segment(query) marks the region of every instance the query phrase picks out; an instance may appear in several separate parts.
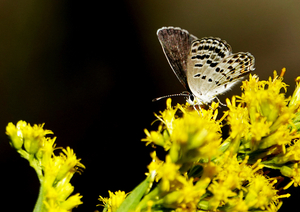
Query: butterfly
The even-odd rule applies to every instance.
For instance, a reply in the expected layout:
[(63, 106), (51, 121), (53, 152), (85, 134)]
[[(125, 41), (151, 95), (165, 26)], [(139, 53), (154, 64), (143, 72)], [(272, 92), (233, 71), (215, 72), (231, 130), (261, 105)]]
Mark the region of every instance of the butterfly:
[(219, 95), (224, 93), (232, 88), (235, 84), (239, 82), (249, 75), (254, 69), (255, 58), (249, 53), (240, 52), (238, 53), (232, 54), (231, 46), (225, 41), (215, 37), (206, 37), (199, 39), (186, 30), (176, 27), (163, 27), (157, 30), (158, 39), (162, 47), (164, 53), (171, 67), (178, 79), (187, 91), (179, 94), (168, 95), (154, 99), (154, 101), (167, 97), (174, 96), (184, 96), (187, 98), (187, 102), (192, 105), (201, 105), (210, 103)]

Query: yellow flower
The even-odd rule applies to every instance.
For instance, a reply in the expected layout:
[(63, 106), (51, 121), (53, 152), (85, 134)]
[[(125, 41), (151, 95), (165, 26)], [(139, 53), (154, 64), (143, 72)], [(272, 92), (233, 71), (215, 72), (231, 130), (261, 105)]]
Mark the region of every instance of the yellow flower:
[(171, 100), (172, 99), (168, 98), (166, 103), (167, 107), (167, 109), (162, 112), (160, 112), (160, 115), (155, 114), (156, 117), (163, 123), (164, 123), (170, 134), (172, 134), (173, 130), (173, 122), (175, 119), (175, 115), (177, 111), (178, 107), (174, 107), (174, 109), (171, 105)]
[(163, 163), (159, 160), (156, 164), (156, 154), (152, 153), (151, 156), (153, 158), (153, 162), (150, 164), (157, 173), (156, 181), (160, 180), (156, 188), (153, 189), (145, 199), (141, 205), (145, 205), (148, 209), (150, 211), (149, 207), (160, 203), (163, 207), (172, 208), (176, 209), (176, 211), (190, 211), (192, 212), (196, 210), (199, 199), (206, 191), (206, 188), (210, 181), (209, 179), (205, 179), (197, 182), (197, 184), (193, 183), (195, 182), (194, 178), (190, 178), (185, 174), (181, 174), (180, 170), (180, 165), (175, 164), (171, 159), (169, 155), (166, 156), (166, 161), (167, 162)]
[[(244, 91), (239, 99), (240, 104), (236, 107), (235, 98), (233, 98), (231, 103), (228, 99), (227, 104), (229, 109), (226, 113), (228, 114), (227, 119), (231, 129), (230, 137), (240, 141), (241, 142), (240, 151), (255, 151), (258, 149), (266, 149), (270, 147), (281, 146), (284, 150), (284, 145), (289, 144), (294, 139), (299, 137), (295, 130), (291, 130), (292, 125), (295, 114), (295, 109), (292, 107), (288, 107), (288, 101), (290, 100), (285, 98), (282, 92), (286, 92), (287, 88), (287, 84), (284, 83), (282, 77), (285, 70), (284, 68), (280, 77), (274, 70), (274, 77), (269, 79), (268, 81), (259, 81), (259, 77), (250, 75), (249, 81), (243, 81), (242, 90)], [(236, 146), (239, 146), (239, 142), (235, 142)], [(239, 150), (236, 147), (235, 152)]]
[(28, 124), (24, 121), (19, 121), (16, 126), (11, 123), (10, 122), (6, 128), (6, 134), (10, 136), (11, 142), (13, 146), (17, 149), (21, 149), (24, 141), (24, 147), (27, 153), (31, 154), (32, 155), (38, 152), (38, 151), (44, 144), (44, 136), (48, 134), (53, 134), (52, 131), (48, 130), (44, 130), (43, 127), (44, 124), (40, 125), (36, 125), (36, 123), (33, 127), (29, 124)]
[(32, 128), (29, 123), (28, 125), (23, 128), (22, 131), (23, 136), (24, 140), (24, 146), (26, 150), (29, 154), (35, 154), (44, 144), (44, 136), (48, 134), (53, 134), (53, 132), (49, 130), (44, 130), (43, 128), (44, 124), (38, 125), (35, 124)]
[(77, 158), (73, 150), (69, 147), (66, 147), (68, 148), (62, 150), (64, 154), (60, 153), (60, 158), (64, 161), (57, 174), (56, 179), (57, 181), (61, 180), (66, 177), (67, 174), (73, 174), (77, 171), (79, 171), (81, 170), (77, 168), (85, 168), (85, 166), (81, 163), (80, 162), (81, 159), (77, 159)]
[(220, 171), (220, 169), (221, 167), (214, 163), (210, 161), (211, 162), (201, 164), (201, 168), (203, 169), (201, 177), (197, 182), (197, 186), (198, 185), (201, 187), (205, 187), (205, 189), (208, 185)]
[[(62, 153), (58, 156), (54, 154), (56, 138), (44, 137), (48, 134), (53, 134), (52, 131), (43, 129), (43, 125), (34, 125), (32, 126), (23, 121), (19, 121), (15, 127), (11, 122), (7, 125), (6, 132), (10, 137), (13, 145), (23, 157), (27, 159), (35, 170), (38, 176), (41, 186), (39, 196), (36, 207), (42, 210), (67, 212), (68, 211), (82, 203), (80, 199), (83, 197), (77, 194), (70, 196), (74, 189), (74, 188), (70, 183), (70, 181), (75, 172), (80, 172), (81, 169), (85, 168), (83, 164), (80, 163), (80, 159), (77, 159), (72, 149), (68, 147), (66, 149), (58, 148), (56, 149), (62, 149)], [(22, 148), (24, 140), (24, 150)]]
[[(218, 207), (223, 206), (224, 203), (228, 202), (228, 199), (233, 197), (237, 195), (236, 193), (232, 191), (232, 189), (228, 186), (227, 186), (225, 182), (223, 182), (213, 181), (211, 185), (210, 185), (208, 189), (212, 194), (213, 192), (213, 196), (209, 201), (209, 208), (212, 210), (216, 210)], [(231, 178), (227, 180), (226, 181), (226, 182), (231, 183), (235, 180)]]
[(294, 163), (292, 167), (288, 166), (282, 166), (280, 169), (280, 171), (283, 175), (288, 177), (291, 178), (291, 182), (284, 188), (287, 189), (290, 185), (294, 184), (295, 188), (296, 187), (300, 185), (300, 172), (299, 163)]
[(273, 145), (279, 145), (284, 147), (284, 145), (290, 145), (292, 140), (300, 137), (300, 134), (296, 133), (297, 132), (293, 130), (291, 131), (288, 127), (288, 125), (281, 125), (276, 131), (262, 139), (259, 148), (261, 149), (265, 149), (272, 146)]
[[(169, 154), (173, 162), (187, 167), (201, 159), (207, 160), (209, 158), (216, 157), (219, 153), (218, 148), (221, 142), (221, 122), (216, 120), (219, 111), (217, 110), (218, 104), (212, 104), (212, 107), (207, 110), (201, 109), (201, 111), (190, 110), (188, 106), (177, 105), (176, 107), (171, 107), (171, 99), (167, 99), (167, 109), (161, 113), (161, 115), (156, 117), (162, 122), (157, 131), (151, 131), (145, 130), (146, 138), (141, 140), (147, 142), (146, 145), (150, 143), (162, 146), (167, 150), (170, 149)], [(176, 113), (179, 109), (182, 114), (182, 117), (178, 117)]]
[(250, 74), (249, 82), (245, 81), (243, 82), (242, 89), (244, 92), (241, 97), (241, 102), (246, 103), (251, 112), (250, 117), (251, 123), (257, 118), (256, 113), (259, 113), (260, 116), (266, 117), (268, 121), (274, 122), (281, 113), (282, 109), (286, 107), (288, 100), (285, 98), (283, 93), (280, 93), (282, 89), (285, 91), (287, 86), (283, 81), (282, 83), (282, 77), (278, 77), (276, 71), (274, 71), (274, 77), (272, 80), (270, 77), (268, 81), (259, 81), (257, 76), (251, 76)]
[(289, 107), (293, 108), (295, 112), (295, 116), (293, 120), (293, 126), (298, 130), (296, 131), (300, 131), (300, 77), (299, 75), (296, 79), (296, 87), (294, 92), (289, 103)]
[(236, 155), (232, 156), (229, 152), (226, 152), (219, 162), (216, 166), (218, 166), (217, 173), (216, 172), (212, 179), (213, 180), (211, 185), (209, 185), (208, 190), (212, 193), (212, 197), (208, 201), (209, 207), (211, 210), (215, 210), (219, 207), (224, 206), (222, 205), (227, 205), (227, 207), (237, 207), (237, 204), (245, 209), (247, 207), (242, 203), (240, 201), (242, 193), (238, 192), (245, 190), (245, 186), (249, 180), (251, 180), (255, 173), (263, 167), (259, 162), (251, 166), (247, 165), (248, 157), (247, 157), (242, 161), (238, 161)]
[[(254, 141), (259, 142), (261, 139), (269, 134), (271, 130), (270, 131), (270, 127), (272, 124), (271, 122), (267, 121), (267, 118), (265, 117), (261, 117), (256, 120), (256, 121), (252, 123), (250, 130), (250, 133), (251, 135), (254, 139)], [(259, 145), (259, 143), (257, 143), (254, 145)]]
[(165, 136), (162, 134), (161, 130), (162, 132), (162, 126), (159, 126), (159, 127), (158, 131), (151, 131), (149, 132), (146, 128), (144, 131), (147, 137), (141, 140), (146, 142), (146, 145), (153, 144), (165, 147), (166, 150), (167, 146), (165, 146), (167, 138), (166, 140)]
[(66, 210), (66, 211), (70, 211), (74, 208), (81, 204), (83, 204), (83, 202), (81, 200), (82, 196), (78, 193), (74, 195), (73, 195), (67, 199), (67, 200), (62, 203), (60, 207)]
[[(146, 173), (146, 175), (150, 175), (152, 179), (153, 178), (155, 177), (162, 166), (163, 165), (163, 161), (159, 160), (160, 159), (156, 156), (156, 152), (155, 151), (150, 154), (152, 159), (152, 161), (148, 166), (149, 173)], [(156, 181), (160, 180), (157, 177)]]
[(193, 184), (193, 178), (190, 178), (192, 179), (182, 181), (182, 187), (170, 193), (163, 197), (162, 202), (162, 203), (165, 207), (176, 208), (178, 212), (179, 211), (185, 211), (192, 212), (196, 211), (198, 202), (199, 202), (199, 198), (207, 191), (204, 189), (199, 189), (198, 187)]
[(109, 198), (104, 198), (101, 196), (99, 196), (99, 201), (103, 202), (104, 206), (107, 208), (107, 212), (115, 212), (121, 204), (125, 199), (128, 194), (125, 194), (125, 192), (119, 190), (114, 193), (110, 191), (108, 191), (109, 193)]
[[(297, 80), (297, 87), (292, 98), (286, 98), (287, 86), (283, 81), (284, 68), (279, 76), (274, 70), (274, 76), (265, 81), (260, 81), (258, 77), (250, 75), (249, 80), (243, 82), (241, 96), (236, 96), (226, 100), (228, 109), (221, 118), (218, 118), (218, 103), (213, 103), (205, 109), (188, 105), (181, 105), (171, 106), (171, 99), (167, 99), (167, 108), (158, 115), (154, 114), (160, 122), (157, 130), (149, 131), (145, 129), (146, 139), (146, 145), (161, 146), (167, 151), (165, 162), (159, 160), (155, 152), (151, 153), (152, 162), (148, 166), (150, 181), (148, 177), (146, 182), (150, 185), (138, 205), (136, 211), (173, 210), (177, 212), (214, 211), (231, 211), (235, 212), (258, 211), (278, 211), (282, 203), (279, 199), (290, 196), (288, 194), (278, 195), (280, 189), (276, 190), (278, 177), (270, 178), (267, 174), (270, 169), (277, 169), (285, 176), (289, 177), (291, 181), (285, 188), (293, 184), (297, 187), (300, 183), (300, 169), (298, 165), (300, 161), (300, 96), (300, 76)], [(231, 128), (228, 137), (222, 134), (222, 121)], [(110, 200), (101, 197), (106, 206), (107, 210), (112, 211)], [(155, 178), (157, 187), (152, 185)]]
[(26, 128), (27, 123), (24, 121), (19, 121), (16, 126), (13, 123), (9, 122), (6, 128), (6, 134), (10, 137), (12, 146), (16, 149), (21, 149), (21, 148), (23, 144), (23, 135), (22, 131), (25, 126)]
[(297, 112), (299, 112), (300, 100), (300, 76), (298, 76), (295, 81), (296, 81), (296, 87), (294, 92), (291, 98), (289, 103), (289, 107), (294, 107)]
[(171, 190), (169, 189), (174, 189), (174, 187), (178, 186), (178, 182), (180, 185), (180, 180), (182, 177), (179, 171), (180, 165), (175, 165), (177, 164), (173, 163), (169, 155), (168, 156), (167, 154), (165, 163), (161, 166), (161, 168), (157, 170), (157, 175), (156, 180), (157, 182), (160, 178), (161, 180), (159, 184), (159, 187), (162, 192), (167, 192)]
[(44, 203), (48, 211), (59, 211), (66, 212), (71, 210), (75, 207), (83, 203), (80, 199), (83, 197), (78, 194), (78, 193), (69, 197), (68, 199), (68, 196), (73, 192), (74, 188), (71, 184), (67, 183), (68, 186), (64, 186), (59, 190), (56, 188), (51, 187), (47, 189), (47, 193), (45, 195), (45, 199)]
[(203, 108), (200, 115), (198, 111), (188, 111), (188, 109), (182, 108), (181, 109), (184, 113), (182, 118), (176, 118), (173, 122), (173, 130), (170, 135), (170, 139), (172, 143), (170, 150), (170, 155), (173, 162), (178, 163), (188, 163), (195, 162), (202, 158), (203, 159), (211, 158), (217, 156), (219, 153), (218, 148), (222, 140), (221, 135), (221, 124), (215, 120), (217, 111), (212, 109), (204, 110)]
[(43, 169), (44, 171), (44, 175), (41, 186), (44, 188), (44, 192), (46, 197), (46, 201), (51, 205), (49, 202), (52, 202), (52, 206), (55, 201), (58, 208), (67, 208), (74, 207), (83, 203), (80, 201), (81, 195), (77, 194), (70, 196), (73, 191), (74, 191), (74, 187), (69, 183), (71, 179), (75, 172), (79, 172), (81, 168), (85, 168), (83, 164), (79, 163), (80, 159), (77, 159), (75, 154), (74, 154), (73, 150), (67, 147), (67, 149), (63, 149), (63, 153), (60, 154), (60, 156), (56, 156), (52, 153), (51, 155), (48, 154), (44, 155), (49, 157), (43, 157), (42, 162)]
[(44, 167), (47, 167), (52, 161), (51, 162), (53, 154), (53, 153), (55, 149), (56, 143), (55, 145), (56, 137), (52, 138), (52, 139), (48, 137), (44, 139), (44, 145), (41, 149), (39, 156), (40, 159), (41, 157), (41, 161)]
[(278, 197), (277, 192), (273, 185), (276, 183), (276, 180), (268, 179), (261, 175), (255, 175), (255, 176), (251, 181), (250, 180), (249, 187), (247, 187), (247, 194), (245, 198), (245, 201), (250, 209), (252, 208), (265, 210), (269, 208), (270, 206), (268, 205), (273, 204), (278, 202), (279, 195)]
[(148, 144), (163, 146), (166, 151), (170, 149), (171, 143), (169, 136), (173, 131), (173, 122), (176, 118), (176, 114), (177, 110), (181, 107), (179, 104), (175, 107), (171, 107), (171, 100), (169, 97), (166, 102), (167, 108), (162, 112), (160, 112), (160, 115), (155, 114), (155, 115), (161, 123), (159, 126), (157, 131), (151, 131), (149, 132), (146, 128), (144, 131), (147, 137), (141, 140), (146, 142), (146, 145), (150, 145)]
[(225, 113), (229, 116), (227, 116), (227, 121), (231, 128), (230, 136), (233, 138), (239, 137), (237, 138), (239, 139), (244, 136), (249, 132), (250, 125), (249, 124), (249, 114), (247, 108), (243, 107), (240, 103), (237, 107), (236, 104), (236, 99), (233, 95), (231, 103), (229, 99), (226, 99), (226, 102), (229, 109), (230, 110)]
[(298, 140), (296, 141), (295, 141), (293, 145), (287, 148), (285, 153), (283, 153), (283, 152), (277, 155), (272, 159), (272, 163), (279, 164), (284, 164), (288, 162), (300, 161), (300, 141)]
[(228, 207), (231, 209), (227, 211), (234, 212), (248, 212), (249, 210), (248, 206), (244, 200), (243, 191), (240, 191), (238, 196), (235, 198), (233, 198), (229, 200), (229, 204), (230, 206)]

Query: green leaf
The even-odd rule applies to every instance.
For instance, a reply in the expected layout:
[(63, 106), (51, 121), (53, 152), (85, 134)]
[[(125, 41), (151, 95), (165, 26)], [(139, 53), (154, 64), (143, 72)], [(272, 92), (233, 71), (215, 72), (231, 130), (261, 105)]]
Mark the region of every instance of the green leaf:
[(139, 184), (127, 197), (117, 210), (116, 212), (127, 212), (134, 211), (143, 196), (149, 187), (150, 182), (150, 177), (147, 177), (144, 181)]

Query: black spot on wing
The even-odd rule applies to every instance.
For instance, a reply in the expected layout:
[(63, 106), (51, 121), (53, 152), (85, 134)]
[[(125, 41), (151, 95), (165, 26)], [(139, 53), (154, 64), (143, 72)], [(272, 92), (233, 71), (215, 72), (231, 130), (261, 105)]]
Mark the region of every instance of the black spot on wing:
[(212, 63), (211, 62), (210, 67), (214, 67), (217, 66), (218, 63)]
[(218, 55), (219, 57), (224, 58), (225, 57), (225, 53), (223, 52), (219, 52)]
[(198, 67), (203, 67), (203, 64), (196, 64), (193, 66)]
[(211, 56), (209, 55), (203, 54), (205, 55), (200, 55), (192, 56), (191, 58), (192, 60), (197, 59), (202, 60), (206, 58), (207, 58), (207, 59)]

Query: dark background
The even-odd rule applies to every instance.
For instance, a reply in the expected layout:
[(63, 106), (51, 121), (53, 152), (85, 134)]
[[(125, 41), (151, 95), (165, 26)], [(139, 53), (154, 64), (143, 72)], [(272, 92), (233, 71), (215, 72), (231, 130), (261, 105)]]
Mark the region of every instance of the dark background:
[[(79, 192), (83, 197), (84, 204), (73, 211), (94, 211), (99, 203), (97, 199), (99, 195), (108, 196), (107, 190), (115, 191), (120, 190), (130, 191), (145, 178), (146, 167), (150, 161), (149, 152), (152, 150), (139, 140), (145, 137), (143, 130), (150, 127), (150, 123), (156, 118), (152, 114), (164, 109), (166, 101), (152, 103), (151, 99), (168, 94), (183, 92), (183, 88), (169, 67), (156, 36), (156, 30), (163, 26), (177, 26), (187, 30), (198, 37), (212, 36), (224, 38), (233, 48), (233, 52), (246, 51), (251, 52), (256, 58), (256, 73), (263, 79), (267, 79), (275, 70), (279, 71), (284, 67), (288, 68), (284, 80), (290, 85), (288, 94), (291, 95), (295, 85), (294, 80), (299, 74), (300, 60), (300, 1), (267, 0), (221, 1), (177, 0), (81, 1), (19, 0), (19, 1), (0, 1), (0, 133), (0, 151), (2, 194), (2, 208), (9, 208), (13, 211), (32, 211), (38, 194), (39, 183), (34, 170), (28, 166), (28, 162), (20, 157), (9, 145), (5, 130), (8, 121), (15, 124), (19, 120), (24, 120), (32, 124), (45, 123), (45, 128), (52, 130), (57, 138), (57, 146), (71, 146), (86, 168), (82, 175), (75, 175), (71, 182), (75, 187), (75, 193)], [(300, 189), (291, 189), (292, 197), (285, 199), (281, 212), (296, 204)], [(234, 94), (240, 94), (239, 85), (237, 88), (220, 97), (221, 101)], [(173, 104), (185, 102), (183, 98), (173, 98)]]

